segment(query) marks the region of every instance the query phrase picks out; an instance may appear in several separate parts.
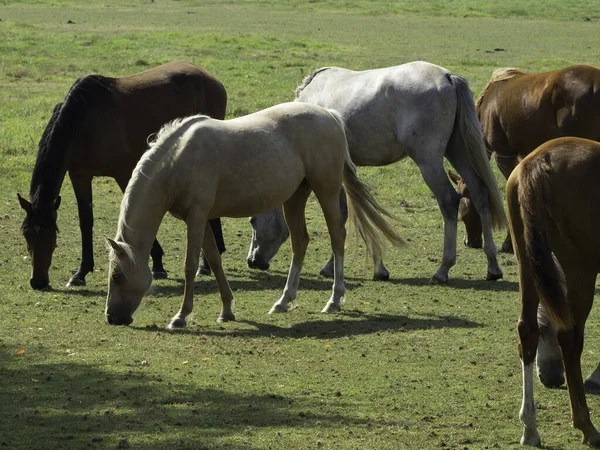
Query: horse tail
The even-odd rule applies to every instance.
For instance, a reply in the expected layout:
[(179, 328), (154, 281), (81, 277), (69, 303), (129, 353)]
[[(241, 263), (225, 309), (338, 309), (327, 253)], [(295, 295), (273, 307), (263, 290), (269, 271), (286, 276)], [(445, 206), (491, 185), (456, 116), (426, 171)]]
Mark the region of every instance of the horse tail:
[(572, 318), (566, 294), (566, 286), (564, 273), (558, 261), (551, 251), (548, 240), (548, 230), (553, 224), (553, 220), (547, 209), (550, 188), (549, 165), (545, 157), (540, 157), (526, 160), (518, 166), (507, 182), (507, 199), (512, 232), (520, 267), (519, 271), (520, 275), (521, 290), (534, 288), (551, 321), (557, 329), (567, 330), (572, 328)]
[(482, 130), (475, 108), (472, 94), (466, 80), (454, 74), (449, 73), (448, 76), (457, 93), (457, 103), (456, 118), (453, 133), (459, 131), (468, 158), (475, 172), (483, 182), (488, 190), (492, 222), (492, 226), (497, 229), (506, 228), (507, 220), (503, 205), (502, 198), (489, 162), (489, 158), (485, 148)]
[[(356, 167), (351, 158), (346, 140), (346, 149), (343, 176), (343, 183), (348, 199), (348, 212), (350, 220), (365, 242), (368, 251), (374, 258), (381, 258), (383, 254), (383, 236), (396, 246), (404, 245), (405, 241), (394, 229), (388, 219), (395, 219), (386, 209), (377, 202), (372, 193), (372, 188), (358, 178)], [(337, 111), (329, 109), (329, 113), (335, 118), (345, 134), (346, 127), (342, 117)]]

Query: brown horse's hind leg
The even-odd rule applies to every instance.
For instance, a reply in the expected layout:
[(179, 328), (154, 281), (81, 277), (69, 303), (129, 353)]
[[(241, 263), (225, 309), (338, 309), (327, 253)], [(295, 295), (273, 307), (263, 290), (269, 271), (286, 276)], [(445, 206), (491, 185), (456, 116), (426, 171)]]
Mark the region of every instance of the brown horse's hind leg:
[(219, 248), (212, 230), (212, 226), (209, 224), (205, 230), (203, 246), (204, 254), (215, 276), (220, 292), (222, 304), (222, 310), (216, 322), (226, 322), (236, 320), (232, 310), (233, 302), (233, 294), (223, 271)]
[(187, 231), (187, 244), (185, 264), (185, 276), (184, 299), (180, 310), (172, 319), (168, 326), (169, 329), (186, 327), (186, 317), (193, 311), (193, 296), (195, 275), (197, 271), (200, 253), (204, 238), (205, 230), (207, 223), (205, 215), (200, 211), (190, 211), (186, 219)]
[(558, 333), (558, 338), (562, 351), (571, 405), (572, 418), (574, 427), (582, 431), (583, 435), (583, 442), (595, 446), (600, 446), (600, 435), (590, 420), (589, 410), (586, 401), (580, 360), (583, 348), (585, 323), (592, 306), (595, 287), (596, 273), (589, 274), (584, 265), (570, 265), (562, 264), (567, 282), (567, 296), (573, 315), (574, 329)]
[(341, 310), (341, 301), (344, 296), (345, 292), (344, 278), (343, 274), (344, 248), (346, 233), (339, 204), (336, 197), (330, 197), (324, 198), (317, 196), (324, 214), (330, 236), (333, 254), (334, 264), (334, 278), (333, 291), (331, 297), (322, 311), (324, 313), (337, 312)]
[(311, 191), (311, 189), (305, 180), (289, 200), (284, 203), (283, 208), (284, 215), (290, 234), (293, 256), (285, 288), (281, 297), (272, 307), (268, 314), (280, 312), (287, 312), (289, 303), (295, 300), (296, 297), (300, 274), (309, 240), (309, 236), (306, 228), (305, 211), (306, 203)]

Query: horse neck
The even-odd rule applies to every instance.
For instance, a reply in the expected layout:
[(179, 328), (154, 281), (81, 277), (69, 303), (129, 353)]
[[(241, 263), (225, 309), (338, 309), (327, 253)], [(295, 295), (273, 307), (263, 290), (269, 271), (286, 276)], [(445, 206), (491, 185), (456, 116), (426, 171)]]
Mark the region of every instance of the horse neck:
[(142, 177), (137, 178), (127, 189), (121, 204), (121, 211), (119, 219), (116, 240), (127, 243), (138, 251), (145, 260), (149, 257), (151, 248), (161, 222), (168, 209), (165, 192), (156, 186), (159, 180)]

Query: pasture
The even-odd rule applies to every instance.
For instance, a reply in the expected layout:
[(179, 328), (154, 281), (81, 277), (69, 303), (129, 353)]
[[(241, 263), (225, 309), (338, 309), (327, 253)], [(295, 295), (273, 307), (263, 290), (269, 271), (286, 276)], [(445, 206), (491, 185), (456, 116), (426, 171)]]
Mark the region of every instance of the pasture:
[[(421, 59), (439, 64), (468, 79), (476, 97), (493, 71), (504, 66), (539, 72), (579, 63), (599, 66), (598, 45), (600, 6), (594, 1), (423, 1), (257, 0), (189, 1), (189, 0), (0, 1), (0, 229), (3, 240), (0, 269), (0, 448), (272, 449), (340, 449), (519, 448), (521, 380), (516, 331), (519, 303), (516, 263), (511, 254), (498, 256), (505, 279), (487, 283), (484, 252), (463, 247), (460, 223), (457, 262), (445, 287), (426, 283), (440, 263), (443, 231), (439, 209), (412, 160), (381, 168), (360, 168), (360, 177), (375, 187), (377, 199), (399, 218), (397, 228), (410, 245), (388, 251), (384, 259), (392, 277), (388, 283), (371, 282), (372, 267), (362, 244), (351, 235), (346, 248), (346, 299), (341, 314), (320, 315), (332, 284), (317, 274), (331, 252), (322, 214), (313, 198), (309, 199), (308, 226), (311, 238), (300, 283), (297, 307), (283, 315), (266, 315), (283, 290), (289, 262), (289, 244), (285, 244), (267, 272), (248, 270), (245, 261), (251, 230), (245, 219), (223, 219), (226, 252), (222, 262), (236, 299), (236, 322), (216, 324), (220, 302), (215, 280), (204, 276), (196, 280), (196, 304), (185, 330), (169, 332), (165, 327), (182, 301), (185, 224), (167, 215), (157, 235), (164, 249), (168, 279), (155, 281), (130, 327), (106, 326), (103, 314), (107, 290), (107, 259), (103, 235), (114, 236), (121, 194), (113, 179), (94, 179), (94, 243), (96, 266), (84, 288), (63, 288), (79, 263), (81, 245), (75, 201), (68, 178), (64, 181), (58, 223), (60, 231), (50, 274), (53, 291), (37, 292), (29, 288), (30, 261), (19, 229), (24, 216), (15, 193), (27, 195), (39, 140), (53, 109), (78, 77), (91, 73), (122, 77), (173, 60), (188, 60), (210, 71), (228, 88), (228, 119), (293, 99), (293, 89), (312, 69), (332, 64), (363, 70)], [(551, 449), (582, 448), (579, 431), (571, 429), (567, 389), (547, 390), (535, 379), (535, 391), (542, 444)], [(586, 376), (599, 362), (600, 318), (591, 312), (581, 364)], [(599, 397), (587, 396), (594, 423), (598, 424)], [(494, 239), (499, 247), (506, 232), (497, 232)], [(494, 166), (502, 191), (505, 183)]]

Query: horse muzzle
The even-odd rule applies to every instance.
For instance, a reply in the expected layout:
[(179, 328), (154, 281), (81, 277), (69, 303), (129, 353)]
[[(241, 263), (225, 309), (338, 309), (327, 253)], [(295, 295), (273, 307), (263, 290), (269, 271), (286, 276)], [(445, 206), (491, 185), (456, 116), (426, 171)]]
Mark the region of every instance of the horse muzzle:
[(107, 324), (112, 325), (118, 325), (116, 326), (122, 325), (126, 326), (130, 325), (133, 321), (133, 317), (129, 316), (117, 316), (107, 313), (105, 317), (106, 317), (106, 320)]
[(269, 269), (271, 264), (267, 262), (263, 259), (259, 257), (255, 257), (253, 258), (248, 258), (247, 261), (248, 267), (252, 269), (257, 269), (265, 271)]
[(30, 286), (35, 290), (50, 290), (51, 288), (49, 281), (47, 278), (31, 278), (30, 281)]

